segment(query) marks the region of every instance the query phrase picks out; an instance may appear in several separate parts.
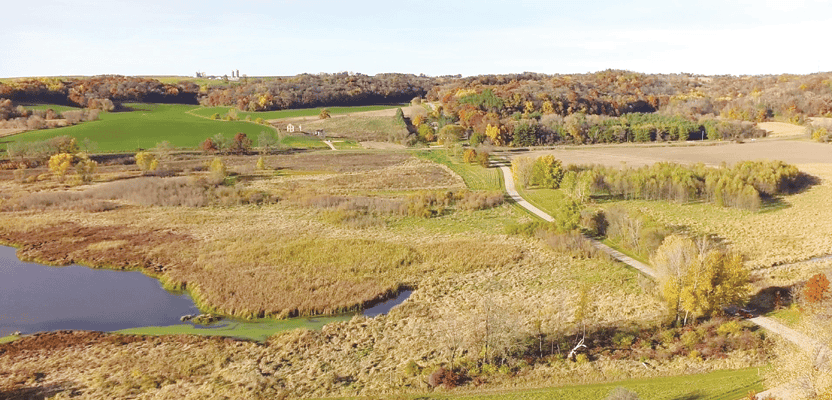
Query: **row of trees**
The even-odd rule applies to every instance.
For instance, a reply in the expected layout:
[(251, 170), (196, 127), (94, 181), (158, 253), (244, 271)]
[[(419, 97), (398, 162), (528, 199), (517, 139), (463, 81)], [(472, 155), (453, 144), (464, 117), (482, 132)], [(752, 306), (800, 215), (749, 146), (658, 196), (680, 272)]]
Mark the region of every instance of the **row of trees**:
[(754, 210), (759, 208), (763, 199), (782, 194), (792, 193), (800, 190), (810, 183), (809, 177), (799, 171), (795, 166), (779, 161), (746, 161), (737, 163), (730, 167), (724, 166), (720, 168), (707, 167), (702, 164), (687, 166), (671, 163), (657, 163), (650, 166), (620, 169), (595, 165), (583, 167), (569, 166), (576, 174), (576, 180), (584, 183), (581, 189), (584, 193), (587, 187), (591, 193), (596, 195), (607, 194), (632, 199), (663, 200), (682, 202), (697, 200), (704, 200), (723, 206)]

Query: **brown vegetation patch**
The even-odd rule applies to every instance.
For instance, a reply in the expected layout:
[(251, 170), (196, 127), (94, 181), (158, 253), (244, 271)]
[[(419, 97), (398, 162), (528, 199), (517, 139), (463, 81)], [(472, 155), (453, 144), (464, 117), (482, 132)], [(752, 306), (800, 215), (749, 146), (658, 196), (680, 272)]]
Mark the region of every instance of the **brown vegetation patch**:
[[(189, 236), (161, 230), (139, 230), (123, 226), (83, 226), (69, 221), (59, 224), (23, 231), (0, 227), (0, 241), (21, 246), (17, 253), (21, 259), (34, 260), (52, 264), (65, 265), (76, 263), (122, 269), (139, 268), (155, 274), (165, 271), (169, 258), (161, 257), (160, 250), (172, 244), (176, 244), (185, 247), (193, 244), (194, 240)], [(96, 245), (102, 242), (112, 244), (117, 242), (118, 247)]]
[(453, 188), (465, 188), (464, 183), (460, 177), (442, 165), (423, 160), (410, 159), (406, 162), (377, 171), (362, 172), (351, 174), (343, 174), (324, 180), (323, 185), (335, 189), (368, 190), (415, 190)]
[(293, 155), (270, 157), (266, 160), (268, 165), (276, 169), (289, 169), (305, 171), (317, 171), (324, 170), (334, 172), (351, 172), (368, 171), (393, 166), (413, 157), (407, 153), (368, 153), (352, 152), (346, 153), (324, 152), (304, 153)]

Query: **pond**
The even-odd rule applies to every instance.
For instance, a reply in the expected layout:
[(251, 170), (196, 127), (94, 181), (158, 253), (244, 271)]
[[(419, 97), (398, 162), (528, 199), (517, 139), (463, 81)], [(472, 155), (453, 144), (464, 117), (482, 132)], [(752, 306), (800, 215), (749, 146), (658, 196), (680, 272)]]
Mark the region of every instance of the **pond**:
[[(189, 294), (166, 291), (158, 280), (147, 276), (138, 271), (120, 271), (90, 268), (76, 265), (54, 267), (20, 261), (11, 247), (0, 246), (0, 338), (16, 331), (26, 334), (42, 331), (72, 330), (119, 331), (126, 333), (152, 334), (183, 333), (227, 336), (261, 340), (277, 331), (302, 327), (317, 329), (330, 322), (350, 319), (354, 315), (277, 320), (267, 319), (252, 321), (225, 320), (209, 326), (202, 326), (180, 322), (180, 316), (199, 313)], [(408, 298), (412, 291), (404, 290), (395, 298), (364, 310), (364, 315), (372, 317), (385, 313)]]

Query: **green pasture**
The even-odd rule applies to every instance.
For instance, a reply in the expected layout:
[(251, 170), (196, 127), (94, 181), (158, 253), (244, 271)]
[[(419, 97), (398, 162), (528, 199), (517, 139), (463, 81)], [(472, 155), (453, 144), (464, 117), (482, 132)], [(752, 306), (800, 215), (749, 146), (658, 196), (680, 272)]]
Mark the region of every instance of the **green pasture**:
[[(87, 138), (98, 144), (98, 152), (130, 152), (139, 149), (148, 149), (163, 141), (167, 141), (176, 148), (197, 148), (203, 140), (220, 132), (230, 139), (238, 132), (246, 133), (255, 143), (259, 134), (263, 132), (276, 133), (273, 127), (242, 121), (215, 121), (189, 114), (194, 105), (126, 103), (125, 106), (130, 107), (132, 111), (118, 112), (102, 112), (98, 121), (84, 122), (74, 126), (26, 132), (0, 140), (0, 149), (5, 148), (5, 144), (12, 141), (32, 141), (43, 140), (62, 135), (68, 135), (76, 138), (79, 142)], [(318, 139), (305, 138), (290, 141), (286, 144), (298, 143), (319, 144), (325, 147)]]
[(82, 109), (76, 107), (60, 105), (48, 104), (35, 104), (31, 105), (23, 105), (24, 108), (28, 110), (46, 110), (51, 109), (56, 112), (59, 113), (66, 111), (78, 110)]
[[(631, 380), (607, 383), (509, 391), (496, 390), (481, 394), (469, 393), (462, 394), (436, 393), (401, 396), (396, 397), (422, 400), (435, 399), (507, 400), (592, 400), (605, 399), (615, 388), (622, 387), (635, 392), (642, 400), (671, 400), (686, 399), (735, 400), (745, 398), (750, 391), (761, 392), (763, 388), (760, 368), (753, 367), (739, 370), (722, 370), (704, 374)], [(365, 399), (361, 397), (350, 397), (345, 399)]]
[(486, 168), (476, 164), (468, 164), (461, 161), (460, 157), (455, 157), (449, 154), (447, 150), (443, 149), (420, 151), (414, 154), (418, 157), (445, 165), (462, 177), (467, 187), (472, 190), (483, 190), (502, 191), (503, 187), (502, 174), (499, 168), (495, 167)]
[(207, 118), (219, 113), (220, 117), (224, 117), (231, 109), (235, 110), (239, 119), (244, 119), (250, 115), (252, 119), (261, 118), (266, 120), (302, 117), (317, 117), (323, 108), (328, 108), (331, 115), (345, 114), (361, 112), (382, 110), (401, 107), (397, 105), (379, 105), (375, 106), (336, 107), (311, 108), (307, 109), (278, 110), (274, 111), (250, 112), (240, 111), (233, 107), (224, 106), (220, 107), (204, 107), (195, 109), (190, 113)]
[(271, 319), (261, 319), (253, 321), (241, 321), (231, 320), (223, 321), (199, 328), (190, 324), (180, 324), (168, 326), (160, 326), (132, 328), (117, 331), (115, 333), (143, 335), (164, 335), (183, 334), (207, 336), (220, 336), (264, 342), (270, 336), (281, 331), (302, 328), (314, 330), (318, 330), (328, 323), (351, 320), (352, 315), (342, 315), (340, 316), (305, 318), (295, 318), (283, 320)]

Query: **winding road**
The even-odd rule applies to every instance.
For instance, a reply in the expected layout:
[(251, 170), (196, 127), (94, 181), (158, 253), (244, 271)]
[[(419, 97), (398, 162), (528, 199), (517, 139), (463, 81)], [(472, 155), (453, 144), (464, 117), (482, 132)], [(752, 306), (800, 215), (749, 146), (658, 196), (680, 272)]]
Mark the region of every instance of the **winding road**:
[[(832, 360), (832, 351), (827, 347), (805, 335), (786, 326), (770, 318), (762, 316), (747, 319), (751, 322), (769, 331), (779, 335), (815, 357), (815, 367), (830, 369), (830, 360)], [(550, 222), (554, 221), (553, 217), (530, 203), (522, 197), (516, 189), (513, 175), (506, 163), (493, 163), (500, 168), (503, 174), (506, 191), (511, 198), (519, 205), (538, 217)], [(653, 268), (626, 255), (594, 239), (589, 238), (595, 247), (605, 252), (617, 260), (636, 269), (645, 275), (655, 280), (659, 277)], [(757, 395), (757, 399), (763, 399), (770, 396), (776, 398), (789, 398), (795, 382), (764, 391)]]

